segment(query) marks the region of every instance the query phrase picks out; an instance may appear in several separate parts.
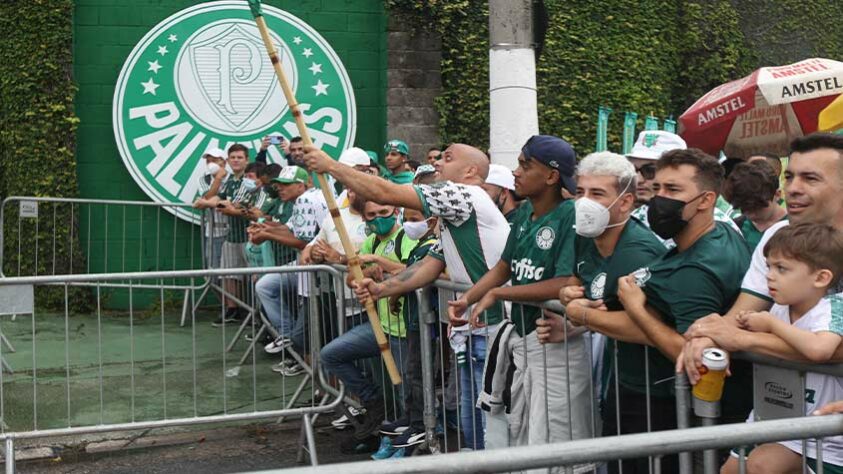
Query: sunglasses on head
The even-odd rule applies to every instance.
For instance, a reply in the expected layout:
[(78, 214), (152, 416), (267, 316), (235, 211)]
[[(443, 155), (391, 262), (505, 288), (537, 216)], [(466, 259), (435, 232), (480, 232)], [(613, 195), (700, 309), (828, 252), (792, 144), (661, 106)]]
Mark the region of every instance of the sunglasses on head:
[(636, 167), (636, 171), (641, 174), (642, 177), (646, 180), (650, 180), (654, 179), (656, 171), (656, 164), (645, 164), (639, 167)]

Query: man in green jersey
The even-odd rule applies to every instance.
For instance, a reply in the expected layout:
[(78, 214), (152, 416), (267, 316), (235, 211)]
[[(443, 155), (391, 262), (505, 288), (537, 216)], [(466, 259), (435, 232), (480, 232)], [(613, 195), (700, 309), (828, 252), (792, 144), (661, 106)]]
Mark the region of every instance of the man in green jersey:
[[(559, 137), (539, 135), (530, 138), (523, 147), (514, 173), (516, 192), (525, 199), (512, 222), (512, 228), (500, 261), (459, 299), (450, 303), (449, 314), (452, 321), (461, 317), (470, 305), (475, 304), (470, 317), (474, 326), (483, 326), (482, 313), (502, 301), (542, 301), (555, 297), (564, 285), (572, 283), (574, 264), (574, 203), (570, 200), (563, 201), (559, 188), (566, 187), (572, 194), (575, 190), (574, 174), (576, 158), (573, 148)], [(569, 336), (567, 341), (541, 346), (535, 333), (536, 322), (541, 316), (541, 308), (514, 303), (511, 319), (515, 327), (506, 341), (501, 341), (498, 350), (511, 353), (515, 367), (510, 389), (511, 397), (508, 413), (510, 445), (536, 444), (592, 437), (590, 393), (590, 367), (586, 343), (581, 333)], [(490, 360), (484, 375), (484, 385), (494, 384)], [(493, 404), (483, 404), (494, 411)], [(571, 410), (559, 410), (568, 405)], [(511, 286), (500, 286), (511, 281)]]
[(398, 140), (389, 140), (384, 147), (384, 160), (385, 168), (384, 177), (390, 181), (397, 184), (408, 184), (412, 183), (414, 176), (414, 172), (408, 164), (409, 156), (409, 147), (404, 141)]
[[(624, 311), (607, 311), (598, 307), (598, 302), (582, 299), (569, 302), (565, 311), (572, 322), (589, 327), (601, 327), (603, 333), (620, 341), (651, 345), (657, 349), (648, 351), (649, 382), (643, 372), (626, 380), (629, 385), (648, 387), (651, 394), (670, 397), (669, 386), (658, 382), (674, 376), (673, 364), (685, 344), (682, 335), (697, 319), (713, 312), (728, 309), (739, 293), (741, 280), (749, 262), (749, 251), (741, 236), (726, 224), (714, 220), (714, 207), (723, 179), (723, 171), (716, 159), (696, 149), (667, 151), (658, 161), (654, 183), (655, 197), (651, 200), (648, 213), (651, 229), (662, 239), (674, 239), (676, 247), (657, 260), (618, 281), (618, 296)], [(732, 376), (727, 381), (723, 402), (724, 416), (746, 416), (751, 404), (746, 388), (750, 375), (745, 365), (733, 364)]]
[[(486, 155), (476, 148), (462, 144), (455, 144), (448, 147), (434, 165), (436, 184), (400, 185), (360, 172), (336, 162), (315, 147), (307, 147), (305, 159), (311, 170), (330, 173), (347, 187), (368, 200), (422, 211), (425, 217), (438, 217), (441, 231), (441, 252), (431, 254), (394, 277), (379, 283), (367, 279), (355, 287), (360, 300), (400, 295), (432, 283), (447, 266), (449, 275), (455, 283), (474, 284), (499, 261), (509, 232), (509, 225), (486, 192), (480, 187), (488, 177), (489, 161)], [(487, 311), (486, 318), (487, 327), (474, 330), (467, 347), (470, 363), (460, 368), (460, 375), (463, 381), (461, 395), (463, 436), (472, 441), (467, 445), (478, 450), (484, 447), (483, 439), (484, 419), (480, 410), (473, 408), (479, 393), (483, 366), (486, 356), (486, 340), (493, 336), (504, 315), (498, 306)], [(497, 425), (493, 431), (503, 431), (505, 438), (506, 422), (500, 419), (489, 422)], [(465, 320), (459, 320), (458, 324), (465, 326)]]
[[(667, 252), (662, 243), (647, 227), (631, 216), (636, 200), (636, 169), (624, 156), (608, 152), (590, 154), (579, 163), (577, 168), (575, 261), (574, 274), (578, 280), (576, 284), (564, 287), (559, 295), (563, 304), (582, 298), (601, 304), (609, 311), (623, 311), (617, 295), (617, 279), (651, 263)], [(601, 404), (604, 436), (648, 431), (645, 389), (639, 382), (640, 374), (644, 373), (645, 345), (618, 341), (610, 337), (603, 345), (603, 333), (612, 334), (612, 327), (601, 325), (614, 320), (596, 322), (588, 321), (589, 328), (596, 332), (593, 339), (596, 355), (598, 372), (595, 378)], [(653, 417), (651, 425), (652, 430), (675, 428), (675, 411), (673, 397), (654, 397), (650, 400)], [(566, 329), (570, 335), (574, 330), (564, 327), (564, 320), (561, 316), (548, 314), (546, 319), (538, 321), (537, 333), (541, 342), (559, 342), (564, 340)], [(648, 472), (648, 462), (646, 458), (642, 460), (624, 460), (623, 472)], [(663, 457), (662, 466), (664, 472), (674, 472), (675, 457)], [(618, 464), (612, 464), (609, 468), (610, 472), (617, 472)], [(620, 400), (620, 413), (615, 413), (616, 400)], [(617, 371), (618, 381), (612, 380)]]

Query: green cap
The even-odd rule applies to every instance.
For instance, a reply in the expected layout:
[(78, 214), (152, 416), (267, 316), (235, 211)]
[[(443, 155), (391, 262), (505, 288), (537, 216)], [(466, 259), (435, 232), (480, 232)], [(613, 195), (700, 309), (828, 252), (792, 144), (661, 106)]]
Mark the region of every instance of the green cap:
[(303, 168), (296, 166), (288, 166), (283, 168), (278, 177), (272, 179), (271, 181), (283, 184), (292, 184), (299, 183), (306, 184), (308, 180), (308, 172)]
[(370, 160), (372, 166), (377, 166), (379, 159), (377, 153), (373, 151), (366, 151), (367, 155), (369, 156)]
[(400, 153), (405, 155), (409, 155), (409, 149), (408, 145), (404, 142), (400, 140), (389, 140), (384, 147), (385, 155), (392, 151), (396, 151)]
[(387, 179), (393, 183), (402, 185), (405, 184), (412, 184), (414, 177), (414, 172), (410, 171), (404, 171), (394, 175), (388, 175)]

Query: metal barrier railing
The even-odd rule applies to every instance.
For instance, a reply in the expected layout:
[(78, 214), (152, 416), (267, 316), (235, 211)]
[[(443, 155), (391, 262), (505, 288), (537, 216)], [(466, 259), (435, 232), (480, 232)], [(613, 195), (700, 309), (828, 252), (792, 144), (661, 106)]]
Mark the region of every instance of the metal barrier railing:
[[(4, 423), (0, 438), (6, 442), (6, 472), (14, 472), (14, 440), (96, 433), (284, 417), (302, 417), (303, 457), (306, 452), (314, 465), (317, 460), (312, 424), (317, 415), (333, 411), (345, 397), (345, 388), (328, 382), (320, 368), (320, 348), (336, 334), (326, 334), (315, 290), (320, 278), (332, 282), (343, 277), (336, 269), (322, 265), (303, 267), (280, 267), (19, 277), (0, 279), (0, 298), (14, 306), (17, 321), (3, 323), (3, 332), (31, 342), (16, 353), (18, 364), (31, 355), (31, 367), (21, 367), (15, 375), (0, 374), (0, 414)], [(227, 325), (223, 320), (219, 334), (207, 334), (197, 317), (223, 315), (223, 305), (218, 312), (192, 313), (189, 327), (182, 327), (166, 312), (162, 291), (143, 287), (144, 282), (172, 278), (189, 281), (242, 275), (253, 289), (257, 275), (279, 275), (300, 278), (308, 287), (305, 296), (291, 295), (296, 304), (307, 304), (294, 316), (303, 333), (278, 355), (282, 364), (291, 357), (302, 368), (301, 376), (286, 375), (281, 379), (268, 368), (268, 358), (251, 351), (251, 361), (241, 359), (232, 366), (226, 355)], [(99, 287), (121, 281), (128, 283), (129, 303), (127, 310), (117, 314), (105, 314)], [(76, 283), (92, 284), (96, 315), (71, 315), (67, 288)], [(38, 291), (58, 286), (65, 288), (64, 314), (42, 314), (33, 302)], [(252, 335), (252, 347), (263, 324), (272, 325), (258, 313), (255, 291), (251, 291), (251, 320), (234, 326)], [(134, 304), (142, 292), (155, 291), (161, 299), (154, 315), (146, 314)], [(330, 303), (343, 315), (345, 298)], [(330, 329), (341, 335), (345, 328), (339, 324)], [(115, 405), (122, 410), (120, 417), (111, 412)], [(114, 354), (126, 354), (122, 360)]]
[(437, 456), (423, 456), (380, 462), (365, 462), (334, 464), (317, 467), (261, 471), (269, 474), (274, 472), (312, 474), (341, 472), (345, 474), (390, 474), (447, 472), (451, 473), (510, 472), (531, 469), (545, 469), (557, 466), (569, 466), (592, 462), (607, 462), (644, 456), (661, 456), (683, 452), (727, 448), (735, 446), (809, 437), (823, 437), (843, 433), (843, 414), (818, 417), (808, 417), (759, 422), (751, 424), (733, 424), (616, 436), (609, 443), (600, 438), (579, 440), (542, 445), (522, 446), (478, 452), (463, 452)]

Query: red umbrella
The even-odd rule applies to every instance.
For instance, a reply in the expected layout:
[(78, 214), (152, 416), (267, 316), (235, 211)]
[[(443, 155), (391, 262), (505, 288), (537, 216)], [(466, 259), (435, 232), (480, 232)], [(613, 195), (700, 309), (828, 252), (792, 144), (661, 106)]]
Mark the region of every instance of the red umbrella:
[(785, 155), (791, 139), (816, 131), (819, 113), (843, 92), (843, 63), (821, 58), (812, 58), (791, 65), (758, 69), (748, 76), (722, 85), (710, 91), (696, 102), (679, 118), (680, 134), (690, 147), (695, 147), (716, 155), (722, 150), (728, 157), (745, 158), (755, 153), (768, 152)]

